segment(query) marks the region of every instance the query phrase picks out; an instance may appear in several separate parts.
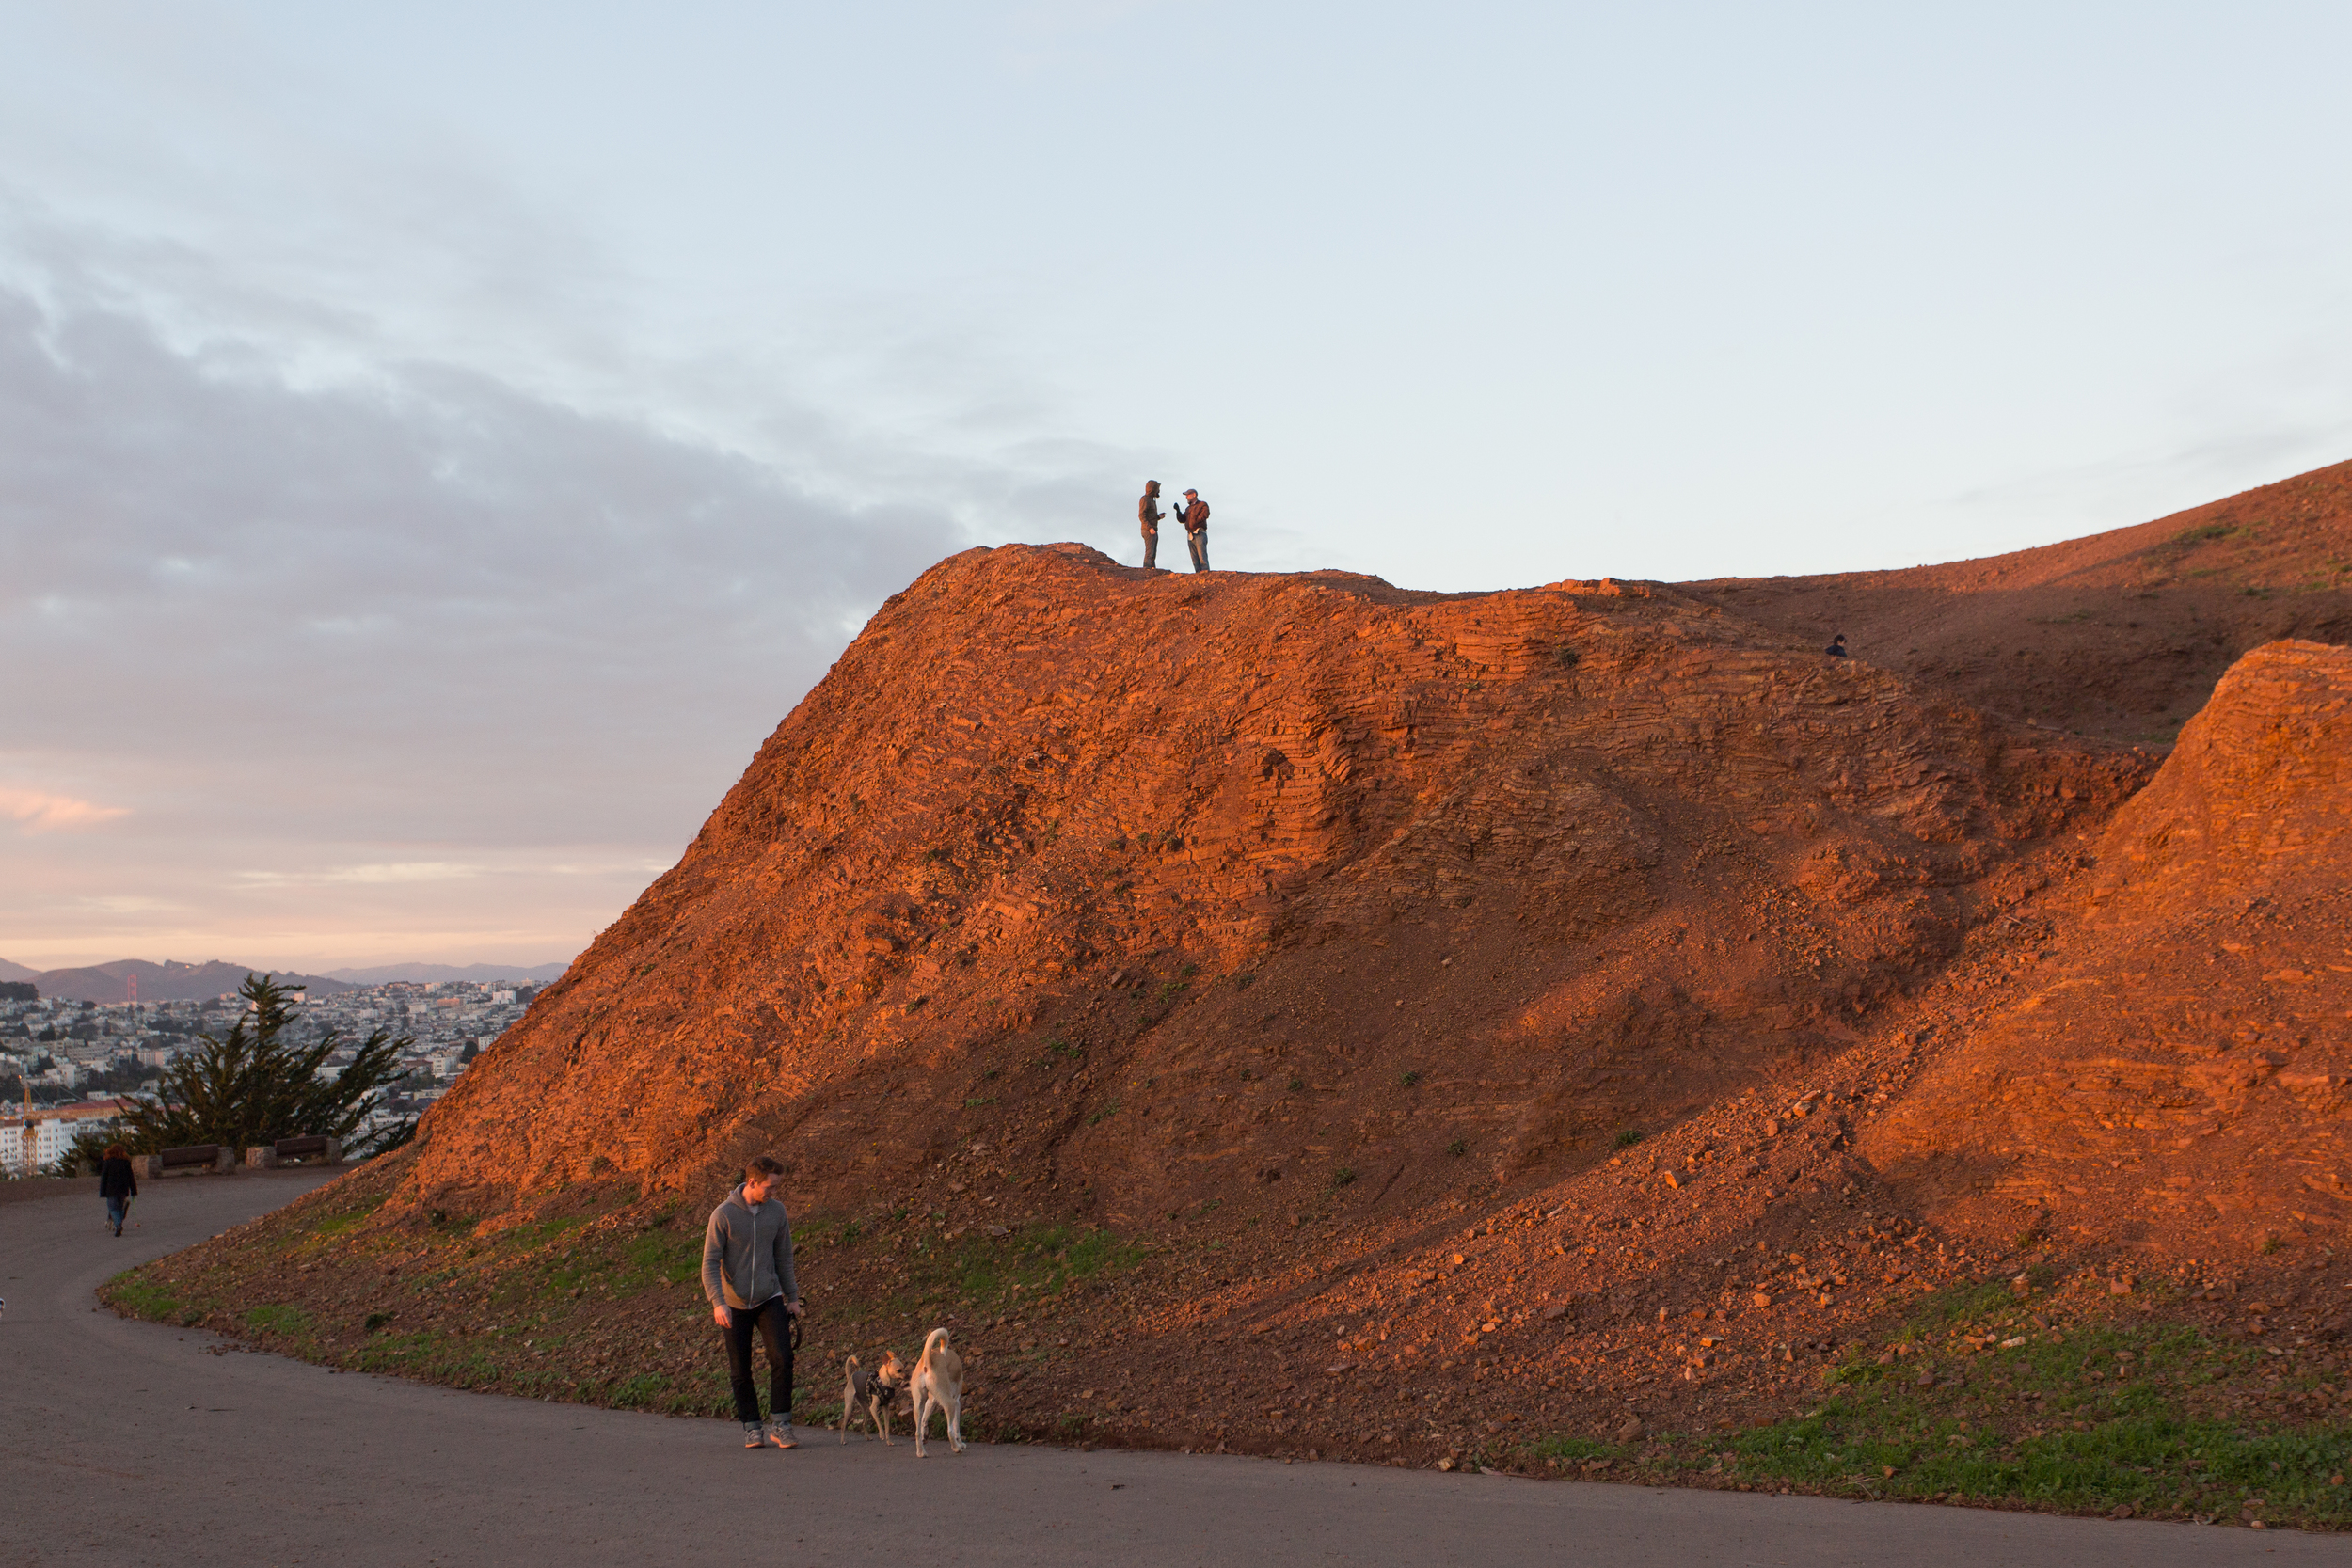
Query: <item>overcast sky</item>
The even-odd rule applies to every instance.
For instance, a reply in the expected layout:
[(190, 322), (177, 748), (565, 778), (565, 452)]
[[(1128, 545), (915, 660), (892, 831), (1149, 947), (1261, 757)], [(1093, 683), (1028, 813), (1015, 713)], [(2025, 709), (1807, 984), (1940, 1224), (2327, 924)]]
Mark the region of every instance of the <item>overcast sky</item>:
[(2350, 10), (2340, 5), (1625, 6), (1151, 4), (589, 5), (0, 4), (0, 957), (38, 967), (133, 956), (299, 966), (568, 958), (676, 855), (757, 745), (884, 596), (967, 544), (1077, 538), (1134, 560), (1133, 496), (1147, 475), (1206, 493), (1220, 567), (1344, 567), (1433, 588), (1891, 566), (1985, 553), (2131, 523), (2352, 454)]

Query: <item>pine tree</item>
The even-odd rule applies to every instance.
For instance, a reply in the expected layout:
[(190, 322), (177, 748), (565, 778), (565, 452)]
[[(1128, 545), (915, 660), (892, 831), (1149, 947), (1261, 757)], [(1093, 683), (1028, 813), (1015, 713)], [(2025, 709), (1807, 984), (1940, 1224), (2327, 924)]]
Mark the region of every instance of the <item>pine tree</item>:
[(349, 1140), (390, 1091), (406, 1081), (397, 1057), (415, 1041), (375, 1028), (339, 1074), (323, 1070), (342, 1038), (333, 1029), (313, 1045), (296, 1046), (283, 1037), (294, 1016), (293, 998), (305, 988), (278, 985), (272, 976), (248, 974), (238, 993), (250, 1005), (223, 1037), (203, 1034), (201, 1049), (182, 1055), (167, 1071), (153, 1099), (130, 1101), (112, 1136), (136, 1154), (200, 1144), (219, 1144), (241, 1149), (296, 1135), (324, 1135), (345, 1142), (348, 1153), (362, 1156), (399, 1145), (413, 1130), (413, 1121), (386, 1129), (355, 1147)]

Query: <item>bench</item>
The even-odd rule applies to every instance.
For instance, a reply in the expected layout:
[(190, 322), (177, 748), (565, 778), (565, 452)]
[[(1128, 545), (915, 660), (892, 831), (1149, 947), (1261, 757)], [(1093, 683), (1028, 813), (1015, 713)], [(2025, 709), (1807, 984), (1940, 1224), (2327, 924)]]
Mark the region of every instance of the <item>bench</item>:
[(235, 1167), (235, 1150), (226, 1145), (208, 1144), (164, 1150), (159, 1154), (145, 1155), (143, 1174), (151, 1178), (160, 1178), (167, 1174), (192, 1175), (214, 1171), (230, 1171)]
[(322, 1135), (303, 1135), (278, 1139), (272, 1145), (256, 1147), (246, 1150), (246, 1164), (250, 1168), (274, 1168), (287, 1161), (297, 1161), (308, 1164), (340, 1164), (342, 1161), (342, 1147), (338, 1139)]

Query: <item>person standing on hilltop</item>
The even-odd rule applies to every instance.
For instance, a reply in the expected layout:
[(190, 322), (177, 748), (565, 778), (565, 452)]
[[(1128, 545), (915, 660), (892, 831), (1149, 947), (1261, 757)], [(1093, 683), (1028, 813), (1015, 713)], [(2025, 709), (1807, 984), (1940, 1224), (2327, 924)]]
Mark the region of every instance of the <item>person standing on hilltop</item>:
[(1185, 503), (1177, 513), (1185, 529), (1187, 543), (1194, 569), (1197, 573), (1210, 570), (1207, 553), (1206, 531), (1210, 513), (1209, 505), (1199, 498), (1198, 490), (1188, 489), (1184, 492)]
[(1138, 505), (1138, 514), (1144, 548), (1143, 569), (1154, 570), (1158, 537), (1158, 524), (1164, 515), (1157, 502), (1162, 489), (1159, 480), (1147, 481)]
[(104, 1149), (100, 1171), (99, 1191), (105, 1203), (107, 1219), (116, 1236), (121, 1236), (131, 1200), (138, 1194), (135, 1170), (127, 1150), (123, 1145), (114, 1144)]
[[(803, 1312), (795, 1278), (789, 1221), (783, 1202), (771, 1196), (784, 1169), (776, 1160), (763, 1155), (749, 1162), (743, 1180), (711, 1212), (706, 1234), (701, 1278), (717, 1324), (724, 1331), (734, 1402), (748, 1449), (770, 1444), (786, 1450), (798, 1447), (792, 1428), (793, 1365), (788, 1322)], [(763, 1341), (771, 1371), (770, 1415), (764, 1428), (752, 1370), (752, 1348), (755, 1332)]]

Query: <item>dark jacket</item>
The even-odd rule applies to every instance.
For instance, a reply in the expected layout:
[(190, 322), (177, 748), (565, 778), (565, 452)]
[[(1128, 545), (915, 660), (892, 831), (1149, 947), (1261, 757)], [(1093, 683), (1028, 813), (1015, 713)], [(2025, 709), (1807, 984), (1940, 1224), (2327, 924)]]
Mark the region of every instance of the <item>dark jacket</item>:
[(138, 1193), (133, 1163), (128, 1159), (118, 1157), (103, 1160), (100, 1173), (100, 1196), (106, 1197), (121, 1196), (134, 1198)]
[(1210, 516), (1210, 509), (1205, 500), (1195, 499), (1188, 506), (1182, 508), (1179, 515), (1187, 533), (1196, 533), (1205, 530)]
[(1148, 492), (1139, 499), (1138, 513), (1140, 527), (1147, 532), (1155, 532), (1159, 522), (1164, 515), (1157, 504), (1158, 497)]

